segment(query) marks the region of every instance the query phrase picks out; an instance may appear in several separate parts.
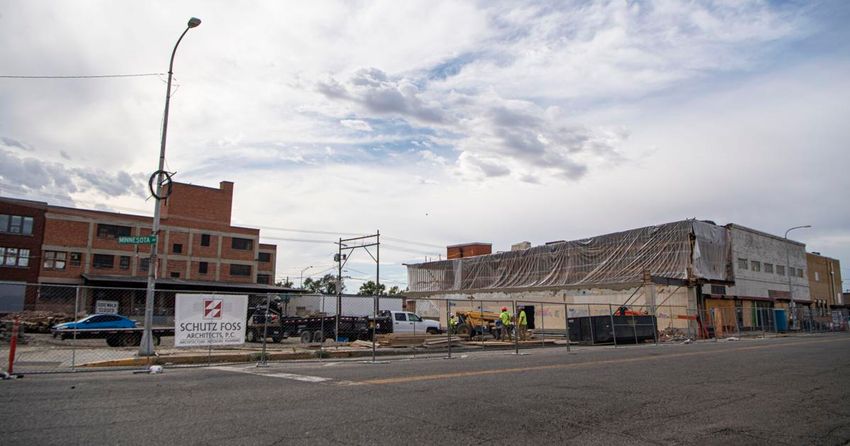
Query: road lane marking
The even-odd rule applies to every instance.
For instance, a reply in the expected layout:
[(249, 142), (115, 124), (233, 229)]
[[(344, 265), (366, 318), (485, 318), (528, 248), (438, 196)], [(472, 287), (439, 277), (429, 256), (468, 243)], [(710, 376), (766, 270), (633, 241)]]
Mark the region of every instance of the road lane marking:
[(236, 367), (218, 366), (212, 368), (217, 370), (240, 373), (248, 374), (267, 377), (287, 379), (305, 382), (316, 383), (330, 381), (333, 379), (324, 377), (278, 372), (264, 372), (268, 369), (263, 369), (254, 367), (246, 368)]
[(396, 384), (421, 381), (435, 380), (514, 373), (544, 370), (577, 368), (595, 365), (618, 364), (647, 361), (661, 359), (696, 356), (736, 351), (745, 351), (775, 347), (816, 344), (834, 342), (848, 341), (850, 338), (843, 338), (815, 341), (800, 341), (788, 343), (752, 346), (729, 349), (669, 354), (665, 355), (643, 356), (632, 358), (624, 358), (605, 360), (590, 361), (566, 364), (558, 364), (473, 371), (443, 373), (437, 374), (405, 376), (390, 378), (383, 378), (359, 381), (363, 384)]

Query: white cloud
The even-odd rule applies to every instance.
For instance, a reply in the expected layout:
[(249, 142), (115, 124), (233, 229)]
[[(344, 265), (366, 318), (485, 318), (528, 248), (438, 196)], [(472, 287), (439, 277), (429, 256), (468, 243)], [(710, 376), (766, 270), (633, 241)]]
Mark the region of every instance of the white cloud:
[(340, 120), (340, 124), (348, 128), (361, 131), (370, 132), (374, 131), (371, 127), (368, 122), (362, 120), (358, 120), (344, 119), (345, 120)]

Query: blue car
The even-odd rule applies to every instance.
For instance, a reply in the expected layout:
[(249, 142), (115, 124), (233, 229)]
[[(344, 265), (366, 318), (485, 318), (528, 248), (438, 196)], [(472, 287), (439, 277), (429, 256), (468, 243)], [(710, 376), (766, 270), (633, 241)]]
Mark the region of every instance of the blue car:
[(126, 317), (112, 314), (94, 314), (74, 322), (69, 322), (58, 324), (53, 327), (53, 336), (56, 337), (61, 333), (63, 339), (72, 335), (66, 331), (74, 330), (117, 329), (136, 328), (136, 322)]

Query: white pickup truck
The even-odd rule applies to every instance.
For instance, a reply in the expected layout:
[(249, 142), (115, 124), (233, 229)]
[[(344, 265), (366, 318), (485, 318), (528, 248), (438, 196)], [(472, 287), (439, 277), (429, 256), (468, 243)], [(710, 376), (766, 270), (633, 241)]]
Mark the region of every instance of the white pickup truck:
[(423, 319), (415, 313), (400, 311), (384, 311), (382, 315), (389, 315), (392, 320), (392, 333), (417, 334), (438, 334), (442, 333), (439, 321)]

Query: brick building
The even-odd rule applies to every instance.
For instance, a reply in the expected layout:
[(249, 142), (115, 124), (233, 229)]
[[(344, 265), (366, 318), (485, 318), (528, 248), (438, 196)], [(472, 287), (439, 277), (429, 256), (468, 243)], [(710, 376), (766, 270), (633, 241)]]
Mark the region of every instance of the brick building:
[(0, 313), (22, 310), (25, 299), (31, 302), (35, 299), (35, 290), (27, 290), (26, 283), (34, 283), (38, 279), (42, 240), (44, 232), (46, 203), (42, 202), (4, 198), (0, 197), (0, 282)]
[(820, 253), (815, 252), (806, 254), (809, 285), (813, 305), (819, 314), (824, 314), (829, 312), (831, 308), (844, 307), (846, 303), (843, 298), (842, 293), (842, 283), (840, 262), (836, 259), (820, 255)]
[[(67, 294), (68, 288), (47, 285), (87, 285), (101, 287), (142, 288), (146, 286), (151, 245), (120, 244), (118, 238), (124, 236), (143, 236), (151, 234), (153, 219), (145, 216), (65, 207), (18, 200), (3, 199), (0, 203), (0, 215), (27, 216), (30, 234), (16, 233), (18, 226), (0, 233), (0, 246), (28, 250), (30, 260), (27, 265), (0, 269), (0, 281), (14, 281), (41, 284), (39, 297), (50, 300), (50, 294)], [(157, 289), (255, 292), (274, 291), (275, 265), (277, 258), (276, 245), (260, 243), (260, 229), (232, 226), (231, 221), (233, 182), (222, 181), (217, 189), (174, 182), (172, 193), (162, 206), (158, 250)]]

